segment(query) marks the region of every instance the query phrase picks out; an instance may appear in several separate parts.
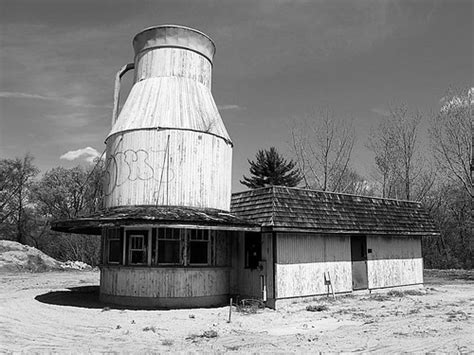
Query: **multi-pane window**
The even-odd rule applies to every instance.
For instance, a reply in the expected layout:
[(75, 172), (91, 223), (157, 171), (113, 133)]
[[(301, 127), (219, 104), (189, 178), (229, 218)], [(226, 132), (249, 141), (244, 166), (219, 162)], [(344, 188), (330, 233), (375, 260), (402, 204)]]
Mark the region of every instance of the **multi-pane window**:
[(128, 237), (128, 246), (129, 254), (128, 256), (129, 264), (134, 265), (140, 265), (147, 264), (147, 242), (146, 238), (148, 233), (128, 231), (127, 233)]
[(189, 265), (208, 265), (210, 257), (209, 258), (210, 250), (210, 241), (209, 230), (191, 230), (189, 234)]
[(157, 244), (158, 251), (157, 253), (158, 257), (157, 264), (180, 264), (181, 262), (180, 254), (181, 246), (180, 229), (172, 228), (158, 228), (157, 233), (157, 238), (158, 242)]
[[(104, 242), (104, 262), (110, 264), (163, 266), (172, 265), (195, 266), (202, 266), (217, 265), (216, 250), (217, 231), (198, 229), (155, 227), (141, 229), (127, 228), (124, 229), (116, 228), (108, 230)], [(221, 255), (220, 259), (225, 258), (224, 262), (221, 260), (219, 265), (228, 262), (228, 253)], [(220, 242), (220, 250), (225, 250), (225, 246)]]

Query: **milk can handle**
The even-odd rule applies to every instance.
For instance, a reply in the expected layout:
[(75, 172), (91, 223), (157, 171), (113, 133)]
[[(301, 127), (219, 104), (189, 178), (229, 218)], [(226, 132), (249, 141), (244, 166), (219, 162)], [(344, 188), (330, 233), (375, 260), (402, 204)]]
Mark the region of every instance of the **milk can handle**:
[(134, 69), (134, 63), (129, 63), (124, 66), (117, 72), (115, 80), (114, 95), (113, 111), (112, 120), (112, 125), (114, 124), (117, 119), (118, 115), (119, 104), (120, 94), (121, 79), (124, 74), (129, 71), (133, 69)]

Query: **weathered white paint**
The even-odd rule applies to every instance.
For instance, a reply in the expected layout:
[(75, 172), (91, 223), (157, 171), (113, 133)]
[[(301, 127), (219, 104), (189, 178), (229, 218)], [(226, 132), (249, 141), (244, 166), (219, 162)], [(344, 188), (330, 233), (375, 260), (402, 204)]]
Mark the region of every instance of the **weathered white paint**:
[(144, 267), (102, 266), (100, 278), (100, 293), (116, 296), (166, 298), (199, 297), (208, 296), (225, 295), (229, 295), (229, 277), (230, 269), (226, 267), (192, 268), (164, 267)]
[(423, 262), (421, 250), (421, 237), (410, 238), (402, 237), (375, 237), (371, 236), (367, 238), (367, 247), (373, 251), (368, 254), (368, 281), (370, 289), (397, 286), (419, 284), (423, 283)]
[(352, 290), (352, 278), (350, 240), (348, 236), (331, 236), (296, 233), (277, 234), (277, 256), (275, 273), (276, 285), (276, 298), (299, 297), (324, 294), (328, 292), (323, 273), (330, 273), (332, 284), (335, 292), (348, 292)]
[(166, 205), (211, 208), (226, 210), (230, 209), (232, 148), (221, 139), (215, 136), (199, 132), (176, 130), (140, 130), (117, 135), (109, 139), (107, 146), (107, 171), (105, 179), (105, 201), (106, 207), (126, 205)]
[(135, 59), (135, 81), (126, 101), (106, 140), (107, 156), (105, 187), (106, 194), (105, 203), (106, 208), (127, 205), (172, 205), (230, 210), (232, 143), (220, 116), (210, 90), (212, 63), (215, 48), (212, 40), (201, 32), (181, 26), (166, 25), (147, 29), (139, 33), (134, 39)]
[(353, 290), (367, 289), (368, 287), (367, 261), (363, 260), (365, 261), (352, 261), (352, 280)]
[(168, 77), (154, 77), (137, 82), (132, 88), (115, 124), (107, 137), (128, 130), (149, 128), (147, 129), (170, 128), (193, 130), (216, 135), (230, 142), (230, 138), (217, 109), (210, 90), (205, 86), (192, 79), (181, 77), (172, 76)]
[(205, 86), (209, 89), (211, 88), (212, 70), (212, 66), (208, 59), (201, 55), (192, 51), (175, 48), (161, 48), (159, 51), (153, 50), (142, 52), (135, 59), (136, 66), (135, 75), (135, 82), (154, 77), (183, 77), (191, 79)]
[(277, 298), (301, 297), (303, 296), (320, 295), (328, 293), (328, 289), (325, 283), (324, 273), (329, 272), (335, 293), (352, 291), (351, 262), (347, 261), (341, 261), (339, 262), (321, 262), (293, 264), (276, 264), (276, 288)]

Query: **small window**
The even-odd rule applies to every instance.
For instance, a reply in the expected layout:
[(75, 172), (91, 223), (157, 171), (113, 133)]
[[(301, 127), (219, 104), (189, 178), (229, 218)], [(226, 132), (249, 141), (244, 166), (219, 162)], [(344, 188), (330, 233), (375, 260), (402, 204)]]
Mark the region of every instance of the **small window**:
[(109, 252), (108, 263), (112, 263), (116, 264), (120, 263), (122, 254), (122, 244), (119, 239), (112, 239), (114, 240), (109, 240)]
[(157, 237), (158, 241), (158, 264), (180, 264), (181, 260), (180, 255), (180, 230), (171, 228), (159, 228)]
[(261, 233), (249, 232), (245, 234), (245, 253), (244, 251), (245, 259), (245, 268), (256, 269), (258, 265), (261, 260)]
[(107, 248), (108, 252), (107, 257), (107, 263), (112, 264), (120, 264), (122, 257), (122, 242), (120, 236), (120, 229), (109, 229), (107, 232)]
[(147, 231), (127, 231), (128, 243), (128, 260), (130, 265), (142, 265), (147, 264), (147, 239), (148, 235)]
[(189, 260), (190, 265), (208, 265), (209, 261), (210, 243), (209, 230), (191, 230), (189, 237), (189, 254), (190, 252)]

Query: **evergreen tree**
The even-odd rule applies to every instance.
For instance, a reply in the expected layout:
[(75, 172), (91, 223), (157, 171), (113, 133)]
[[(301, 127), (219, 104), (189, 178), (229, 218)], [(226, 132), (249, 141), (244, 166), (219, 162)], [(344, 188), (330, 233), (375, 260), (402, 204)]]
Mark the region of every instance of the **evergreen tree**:
[(250, 171), (251, 177), (243, 176), (243, 180), (239, 181), (246, 186), (253, 189), (273, 185), (293, 187), (298, 185), (298, 183), (303, 179), (299, 171), (296, 167), (296, 163), (291, 160), (288, 161), (282, 157), (274, 147), (272, 147), (268, 150), (259, 150), (256, 155), (256, 161), (248, 161), (250, 165)]

